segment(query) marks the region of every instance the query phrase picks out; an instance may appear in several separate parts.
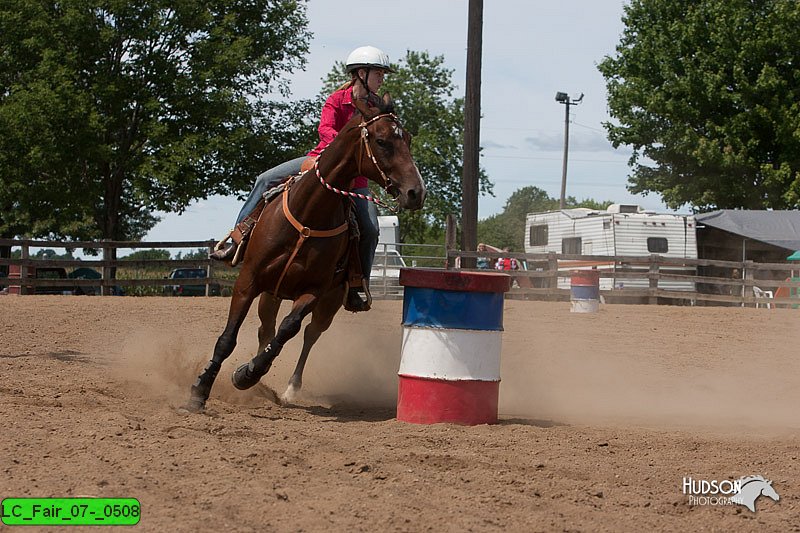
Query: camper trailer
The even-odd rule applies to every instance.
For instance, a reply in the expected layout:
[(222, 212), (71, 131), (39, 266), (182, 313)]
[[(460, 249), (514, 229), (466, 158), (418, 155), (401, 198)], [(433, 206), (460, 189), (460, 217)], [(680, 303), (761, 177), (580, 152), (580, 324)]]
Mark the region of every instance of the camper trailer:
[[(553, 252), (561, 254), (603, 256), (635, 256), (642, 257), (656, 254), (666, 257), (697, 259), (696, 227), (694, 215), (662, 214), (646, 211), (635, 205), (612, 204), (606, 211), (578, 208), (542, 213), (529, 213), (526, 220), (525, 253), (546, 253)], [(643, 278), (601, 277), (601, 289), (649, 288), (649, 279)], [(624, 267), (613, 262), (596, 262), (574, 265), (575, 262), (561, 262), (559, 267), (596, 268), (613, 272)], [(685, 281), (659, 280), (659, 288), (669, 290), (695, 291), (694, 283)], [(675, 273), (694, 275), (696, 269), (692, 267), (669, 269)], [(625, 270), (648, 270), (647, 265), (624, 265)], [(559, 278), (559, 288), (569, 288), (569, 277)]]

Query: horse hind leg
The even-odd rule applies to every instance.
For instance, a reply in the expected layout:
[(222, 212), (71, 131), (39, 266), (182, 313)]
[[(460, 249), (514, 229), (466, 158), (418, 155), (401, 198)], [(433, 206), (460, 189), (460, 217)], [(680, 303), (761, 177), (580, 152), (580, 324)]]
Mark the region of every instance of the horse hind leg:
[(255, 386), (271, 367), (273, 361), (280, 353), (285, 343), (296, 335), (300, 331), (302, 322), (306, 315), (312, 311), (318, 300), (316, 296), (309, 294), (304, 294), (296, 300), (290, 313), (282, 321), (274, 338), (272, 338), (262, 350), (248, 362), (237, 368), (232, 375), (233, 386), (241, 390), (245, 390)]
[(313, 311), (311, 321), (304, 331), (304, 340), (302, 350), (295, 369), (290, 379), (286, 390), (282, 396), (282, 400), (289, 403), (294, 401), (298, 398), (302, 385), (303, 372), (311, 349), (319, 338), (330, 326), (336, 313), (342, 305), (343, 291), (338, 289), (329, 292), (320, 300), (319, 304)]
[(258, 307), (258, 313), (260, 321), (260, 325), (258, 331), (259, 353), (263, 350), (271, 339), (275, 336), (276, 318), (281, 302), (281, 300), (265, 292), (260, 295)]

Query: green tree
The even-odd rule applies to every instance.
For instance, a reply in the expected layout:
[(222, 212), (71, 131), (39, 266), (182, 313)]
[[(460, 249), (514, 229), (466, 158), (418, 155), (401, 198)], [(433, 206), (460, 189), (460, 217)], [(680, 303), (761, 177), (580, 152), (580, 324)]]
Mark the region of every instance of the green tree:
[(134, 261), (151, 260), (169, 260), (171, 256), (169, 250), (163, 249), (147, 249), (145, 250), (137, 250), (124, 257), (120, 258), (120, 260)]
[[(453, 71), (443, 66), (444, 56), (431, 57), (428, 52), (407, 51), (406, 56), (392, 66), (397, 71), (387, 76), (381, 91), (390, 93), (394, 101), (397, 114), (404, 128), (413, 136), (412, 153), (427, 187), (427, 197), (424, 209), (418, 212), (400, 212), (401, 240), (407, 242), (426, 243), (442, 241), (446, 216), (451, 213), (461, 216), (461, 181), (463, 162), (464, 99), (454, 97)], [(348, 79), (344, 63), (337, 63), (324, 81), (323, 95), (327, 96)], [(479, 178), (479, 193), (492, 195), (492, 184), (482, 169)]]
[(289, 94), (283, 73), (303, 66), (309, 40), (305, 3), (299, 0), (197, 0), (192, 2), (159, 0), (75, 0), (32, 2), (25, 0), (6, 0), (0, 8), (0, 234), (89, 239), (105, 238), (123, 240), (140, 238), (157, 221), (152, 210), (180, 212), (195, 199), (250, 189), (255, 174), (298, 153), (296, 139), (307, 125), (308, 108), (265, 102), (262, 96), (273, 90)]
[(795, 0), (633, 0), (625, 8), (625, 28), (615, 55), (606, 57), (598, 66), (607, 83), (610, 114), (619, 124), (605, 124), (613, 146), (630, 145), (633, 149), (629, 190), (634, 193), (656, 192), (673, 209), (689, 204), (702, 211), (717, 208), (792, 208), (800, 206), (800, 85), (797, 72), (800, 61), (800, 4)]
[[(509, 197), (502, 212), (479, 221), (478, 228), (478, 241), (500, 248), (508, 247), (510, 251), (524, 252), (525, 221), (528, 213), (551, 211), (559, 209), (560, 201), (551, 197), (543, 190), (534, 186), (528, 186), (517, 190)], [(586, 199), (578, 201), (573, 197), (566, 197), (565, 202), (567, 208), (581, 207), (599, 210), (604, 210), (614, 202), (608, 201), (601, 202), (591, 199)]]

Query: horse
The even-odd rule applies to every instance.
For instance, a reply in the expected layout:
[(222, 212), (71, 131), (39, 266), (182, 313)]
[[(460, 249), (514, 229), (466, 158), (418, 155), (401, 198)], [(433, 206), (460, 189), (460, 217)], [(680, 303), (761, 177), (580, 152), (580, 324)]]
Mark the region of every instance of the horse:
[(755, 502), (761, 495), (769, 497), (775, 501), (779, 501), (780, 497), (772, 486), (772, 481), (766, 480), (762, 475), (744, 477), (739, 480), (741, 488), (737, 495), (731, 497), (731, 500), (735, 503), (746, 506), (751, 512), (755, 512)]
[[(313, 169), (308, 170), (284, 191), (281, 198), (266, 205), (250, 237), (233, 290), (226, 326), (216, 342), (212, 357), (191, 388), (187, 410), (202, 412), (223, 361), (234, 351), (239, 330), (255, 298), (260, 295), (258, 312), (261, 324), (258, 330), (259, 350), (251, 360), (234, 371), (232, 380), (235, 387), (242, 390), (252, 387), (267, 373), (286, 342), (299, 333), (304, 318), (311, 313), (311, 322), (305, 327), (302, 351), (284, 397), (291, 400), (301, 389), (303, 370), (311, 348), (331, 324), (334, 316), (342, 305), (347, 288), (345, 264), (349, 239), (348, 224), (349, 184), (355, 176), (363, 175), (384, 188), (402, 209), (419, 210), (424, 204), (426, 189), (410, 151), (410, 137), (394, 114), (391, 99), (388, 93), (373, 107), (360, 100), (354, 100), (357, 112), (319, 156)], [(292, 309), (275, 330), (278, 309), (282, 300), (293, 300)]]

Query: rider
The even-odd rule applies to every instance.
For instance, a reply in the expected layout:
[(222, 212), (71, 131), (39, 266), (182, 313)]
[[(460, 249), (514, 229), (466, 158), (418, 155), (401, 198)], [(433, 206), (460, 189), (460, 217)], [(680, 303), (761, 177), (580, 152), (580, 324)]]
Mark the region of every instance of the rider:
[[(353, 100), (358, 99), (377, 102), (377, 93), (387, 72), (393, 72), (387, 54), (372, 46), (362, 46), (352, 51), (347, 58), (346, 67), (351, 79), (328, 98), (323, 106), (318, 130), (320, 140), (317, 146), (306, 155), (281, 164), (259, 175), (237, 218), (236, 225), (230, 236), (235, 242), (210, 254), (210, 258), (225, 261), (233, 258), (238, 243), (246, 237), (253, 226), (242, 222), (256, 207), (264, 192), (277, 185), (286, 177), (300, 173), (302, 169), (311, 168), (310, 164), (334, 138), (345, 124), (351, 119), (356, 110)], [(358, 222), (360, 236), (359, 249), (362, 272), (368, 285), (379, 231), (376, 206), (365, 199), (354, 197), (356, 218)], [(348, 307), (366, 311), (369, 307), (358, 293), (358, 288), (351, 288), (348, 297)], [(356, 176), (351, 185), (351, 192), (369, 195), (368, 179), (363, 176)]]

